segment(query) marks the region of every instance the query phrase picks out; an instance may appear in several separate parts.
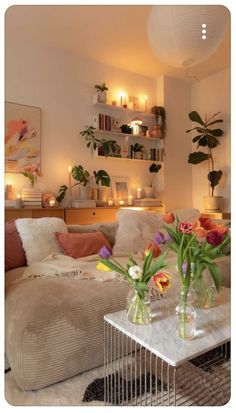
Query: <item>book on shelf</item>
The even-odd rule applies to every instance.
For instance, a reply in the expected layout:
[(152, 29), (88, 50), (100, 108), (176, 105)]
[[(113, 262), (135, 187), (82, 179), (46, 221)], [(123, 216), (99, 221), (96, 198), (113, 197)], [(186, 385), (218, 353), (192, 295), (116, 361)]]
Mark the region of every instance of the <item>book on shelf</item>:
[(10, 208), (11, 208), (15, 207), (16, 203), (16, 201), (14, 200), (5, 200), (5, 207)]
[(139, 206), (163, 206), (163, 202), (160, 199), (156, 198), (144, 198), (140, 199), (134, 199), (134, 205)]
[(28, 206), (41, 206), (42, 204), (42, 202), (40, 201), (33, 201), (23, 200), (23, 205), (27, 207)]
[(71, 207), (74, 208), (91, 208), (96, 207), (96, 201), (94, 200), (72, 200), (71, 203)]

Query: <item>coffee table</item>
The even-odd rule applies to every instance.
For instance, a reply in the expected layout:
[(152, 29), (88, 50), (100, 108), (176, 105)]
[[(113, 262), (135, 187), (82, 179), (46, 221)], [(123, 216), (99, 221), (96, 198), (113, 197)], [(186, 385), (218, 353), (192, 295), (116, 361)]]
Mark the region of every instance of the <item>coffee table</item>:
[[(173, 296), (168, 299), (153, 303), (153, 312), (156, 314), (151, 324), (142, 326), (130, 323), (124, 310), (104, 316), (104, 334), (105, 402), (110, 404), (121, 405), (223, 405), (230, 399), (230, 361), (227, 355), (227, 344), (230, 340), (230, 289), (222, 287), (215, 306), (210, 309), (196, 309), (197, 313), (196, 322), (197, 332), (195, 338), (190, 341), (183, 341), (176, 335), (175, 303)], [(205, 354), (211, 350), (211, 354)]]

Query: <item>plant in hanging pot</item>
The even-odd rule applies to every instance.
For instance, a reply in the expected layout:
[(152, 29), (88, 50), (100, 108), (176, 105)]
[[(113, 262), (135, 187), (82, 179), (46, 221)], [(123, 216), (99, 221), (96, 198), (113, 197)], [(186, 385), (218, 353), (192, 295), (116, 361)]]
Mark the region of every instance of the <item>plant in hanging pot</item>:
[(97, 92), (94, 99), (95, 100), (97, 101), (93, 103), (106, 103), (107, 99), (107, 91), (109, 90), (105, 83), (104, 82), (100, 84), (95, 84), (95, 86), (94, 86)]
[(149, 171), (152, 175), (151, 184), (152, 185), (143, 187), (144, 193), (146, 198), (152, 198), (155, 196), (154, 191), (154, 182), (156, 174), (160, 171), (161, 167), (161, 164), (157, 164), (153, 163), (154, 164), (151, 164), (149, 168)]
[(97, 185), (97, 196), (96, 205), (99, 206), (104, 206), (108, 199), (108, 189), (110, 186), (110, 181), (111, 181), (110, 177), (106, 171), (104, 170), (100, 170), (98, 171), (93, 171), (95, 179), (95, 181)]
[(78, 181), (69, 187), (66, 185), (61, 185), (59, 189), (59, 192), (56, 198), (56, 200), (60, 203), (64, 198), (68, 189), (71, 191), (75, 186), (80, 185), (80, 199), (90, 199), (91, 193), (91, 189), (88, 185), (91, 179), (91, 177), (89, 173), (86, 169), (84, 169), (82, 165), (77, 165), (79, 166), (74, 166), (71, 171), (72, 176), (75, 181)]
[(197, 148), (202, 147), (206, 148), (207, 152), (197, 151), (193, 152), (189, 154), (188, 162), (195, 165), (203, 162), (207, 161), (208, 167), (208, 176), (209, 196), (204, 197), (205, 210), (209, 212), (214, 212), (221, 211), (222, 207), (223, 197), (219, 196), (214, 196), (214, 192), (215, 188), (219, 183), (223, 174), (222, 170), (216, 170), (213, 155), (213, 149), (220, 145), (218, 138), (223, 135), (223, 130), (218, 128), (212, 128), (211, 126), (217, 123), (221, 123), (224, 121), (221, 119), (214, 119), (220, 112), (215, 113), (214, 115), (209, 118), (205, 115), (205, 121), (203, 121), (201, 117), (197, 111), (193, 111), (188, 114), (190, 120), (199, 124), (200, 125), (186, 131), (188, 133), (194, 131), (198, 134), (191, 140), (195, 143), (197, 143)]
[(151, 113), (154, 114), (156, 123), (153, 127), (150, 132), (150, 136), (155, 138), (159, 138), (163, 139), (165, 137), (167, 128), (166, 125), (166, 113), (164, 107), (160, 106), (153, 106), (151, 109)]

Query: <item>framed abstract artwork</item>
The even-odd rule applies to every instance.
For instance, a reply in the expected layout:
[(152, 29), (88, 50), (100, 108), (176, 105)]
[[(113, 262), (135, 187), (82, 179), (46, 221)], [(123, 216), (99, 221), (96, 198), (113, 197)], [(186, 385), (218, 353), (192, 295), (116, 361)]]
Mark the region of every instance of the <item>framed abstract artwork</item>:
[(127, 177), (119, 176), (113, 176), (112, 179), (112, 187), (113, 197), (116, 202), (123, 201), (125, 201), (125, 204), (128, 200), (129, 190), (129, 178)]
[(6, 102), (5, 109), (5, 172), (13, 173), (12, 172), (20, 173), (26, 171), (40, 171), (40, 145), (41, 123), (41, 108), (8, 102)]

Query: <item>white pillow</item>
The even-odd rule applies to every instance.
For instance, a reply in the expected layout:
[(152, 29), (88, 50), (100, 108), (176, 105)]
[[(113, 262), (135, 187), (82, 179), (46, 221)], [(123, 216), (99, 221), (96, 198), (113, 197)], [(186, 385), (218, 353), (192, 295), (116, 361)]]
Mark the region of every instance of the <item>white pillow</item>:
[(191, 222), (199, 218), (200, 213), (198, 209), (192, 209), (188, 208), (190, 209), (177, 209), (169, 212), (173, 212), (178, 218), (181, 222), (183, 221), (187, 221)]
[(22, 241), (23, 249), (24, 249), (28, 265), (41, 260), (45, 258), (52, 253), (60, 253), (61, 251), (55, 236), (55, 232), (59, 232), (68, 233), (67, 227), (65, 223), (62, 219), (50, 217), (51, 218), (41, 218), (35, 219), (29, 218), (17, 219), (15, 220), (17, 231), (18, 231)]
[(152, 242), (156, 234), (163, 226), (162, 215), (158, 215), (153, 212), (120, 210), (117, 214), (118, 219), (119, 223), (113, 248), (113, 254), (116, 255), (124, 254), (128, 255), (131, 253), (136, 254), (144, 251), (148, 243)]

